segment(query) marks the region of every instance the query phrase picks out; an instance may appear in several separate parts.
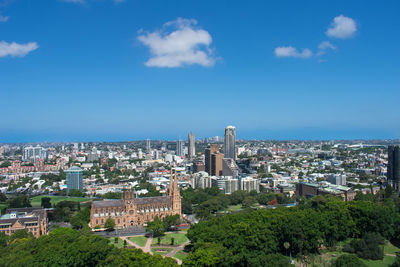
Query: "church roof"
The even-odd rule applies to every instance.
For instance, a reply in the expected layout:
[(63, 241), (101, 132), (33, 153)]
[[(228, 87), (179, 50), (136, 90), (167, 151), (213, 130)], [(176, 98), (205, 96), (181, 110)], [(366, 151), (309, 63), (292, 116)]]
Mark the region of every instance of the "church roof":
[(101, 201), (94, 201), (93, 203), (93, 207), (96, 208), (113, 207), (119, 207), (124, 206), (124, 204), (123, 200), (105, 200)]
[(139, 198), (135, 198), (134, 201), (137, 204), (150, 204), (163, 203), (167, 203), (171, 201), (171, 197), (169, 196), (160, 196), (156, 197), (149, 197)]

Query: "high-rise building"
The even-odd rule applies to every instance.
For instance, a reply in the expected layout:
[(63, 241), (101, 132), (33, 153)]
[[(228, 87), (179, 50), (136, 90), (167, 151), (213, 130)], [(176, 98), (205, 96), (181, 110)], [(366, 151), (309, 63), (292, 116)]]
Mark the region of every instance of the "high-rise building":
[(219, 152), (216, 152), (211, 155), (211, 175), (216, 176), (220, 176), (222, 175), (222, 171), (223, 167), (222, 168), (222, 163), (224, 156), (225, 155)]
[(76, 166), (73, 166), (66, 171), (67, 175), (67, 194), (70, 190), (74, 189), (78, 190), (83, 191), (83, 170), (80, 168)]
[(219, 152), (219, 148), (218, 144), (210, 144), (205, 150), (205, 171), (211, 175), (212, 175), (211, 169), (212, 163), (212, 157), (211, 155), (215, 153)]
[(184, 144), (182, 140), (178, 140), (176, 144), (176, 155), (179, 156), (184, 156)]
[(194, 189), (199, 188), (203, 188), (203, 189), (207, 188), (212, 187), (212, 181), (211, 176), (207, 175), (209, 174), (205, 172), (199, 172), (195, 174), (194, 174), (191, 179), (192, 187)]
[(225, 176), (231, 176), (235, 178), (236, 177), (239, 175), (239, 168), (234, 160), (230, 158), (224, 158), (222, 161), (222, 175)]
[(235, 160), (236, 159), (235, 152), (236, 136), (235, 131), (235, 127), (233, 126), (228, 126), (225, 128), (224, 137), (224, 152), (225, 158), (231, 158)]
[(46, 159), (47, 157), (47, 149), (44, 148), (39, 146), (34, 147), (30, 146), (24, 148), (23, 156), (23, 160), (26, 161), (30, 160), (35, 161), (38, 159)]
[(398, 192), (400, 188), (400, 146), (398, 145), (391, 145), (389, 146), (388, 147), (388, 158), (387, 177), (388, 183), (392, 183), (393, 191)]
[(249, 177), (245, 177), (240, 179), (240, 190), (246, 191), (248, 192), (255, 191), (259, 192), (259, 181), (260, 180)]
[(346, 180), (346, 175), (342, 174), (333, 174), (329, 175), (327, 180), (332, 184), (337, 185), (346, 185), (347, 181)]
[(195, 156), (195, 140), (193, 132), (190, 132), (188, 136), (188, 151), (189, 159), (193, 159)]
[(150, 139), (147, 139), (146, 142), (146, 151), (148, 154), (151, 150), (151, 146)]

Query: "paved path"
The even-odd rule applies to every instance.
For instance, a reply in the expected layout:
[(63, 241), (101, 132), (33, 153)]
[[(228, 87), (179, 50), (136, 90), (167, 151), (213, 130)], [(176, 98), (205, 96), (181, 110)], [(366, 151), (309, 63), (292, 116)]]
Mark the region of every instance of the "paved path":
[(170, 257), (176, 260), (180, 266), (182, 264), (182, 260), (181, 260), (177, 258), (173, 257), (179, 250), (183, 250), (184, 246), (190, 243), (189, 239), (188, 241), (185, 242), (177, 247), (175, 247), (172, 251), (165, 255), (166, 257)]
[(151, 248), (151, 246), (153, 238), (151, 237), (149, 237), (144, 248), (143, 249), (144, 252), (149, 252), (147, 253), (153, 254)]

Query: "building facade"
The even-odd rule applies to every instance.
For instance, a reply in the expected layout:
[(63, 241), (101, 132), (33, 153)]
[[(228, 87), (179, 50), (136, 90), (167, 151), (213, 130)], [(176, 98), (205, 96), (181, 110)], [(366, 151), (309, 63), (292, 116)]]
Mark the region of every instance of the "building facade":
[(178, 140), (176, 144), (176, 155), (179, 156), (184, 156), (184, 142), (182, 140)]
[(210, 144), (205, 150), (205, 171), (210, 175), (212, 175), (212, 154), (217, 153), (219, 153), (219, 145), (217, 144)]
[(195, 156), (195, 140), (193, 132), (190, 132), (188, 136), (188, 152), (189, 158), (190, 160), (194, 158)]
[(235, 160), (236, 160), (236, 147), (235, 149), (236, 142), (236, 138), (235, 127), (233, 126), (228, 126), (225, 128), (224, 137), (224, 154), (226, 158), (231, 158)]
[(80, 168), (76, 166), (73, 166), (66, 171), (67, 175), (67, 194), (70, 190), (74, 189), (78, 190), (83, 191), (83, 170)]
[(335, 185), (346, 185), (347, 183), (346, 179), (346, 175), (342, 174), (331, 174), (330, 176), (329, 174), (327, 181)]
[(154, 220), (155, 217), (162, 219), (169, 215), (173, 215), (177, 214), (181, 217), (181, 199), (176, 176), (176, 170), (174, 178), (171, 170), (170, 182), (167, 196), (139, 198), (135, 198), (135, 194), (133, 189), (126, 189), (123, 193), (122, 199), (118, 200), (114, 200), (94, 201), (91, 208), (90, 225), (92, 227), (98, 226), (103, 227), (107, 219), (110, 218), (114, 220), (116, 228), (119, 229), (131, 227), (145, 224), (150, 221)]
[(388, 183), (391, 183), (394, 191), (399, 193), (400, 185), (400, 146), (398, 145), (390, 145), (392, 146), (388, 146), (388, 160), (387, 173), (387, 177)]
[(259, 192), (259, 181), (260, 180), (249, 177), (245, 177), (240, 179), (240, 190), (246, 191), (249, 192), (254, 191), (252, 190)]
[(48, 225), (48, 221), (47, 214), (46, 210), (41, 208), (17, 208), (15, 209), (8, 209), (6, 214), (2, 215), (0, 218), (0, 231), (8, 235), (12, 235), (15, 231), (24, 229), (33, 234), (37, 238), (43, 234), (47, 234)]

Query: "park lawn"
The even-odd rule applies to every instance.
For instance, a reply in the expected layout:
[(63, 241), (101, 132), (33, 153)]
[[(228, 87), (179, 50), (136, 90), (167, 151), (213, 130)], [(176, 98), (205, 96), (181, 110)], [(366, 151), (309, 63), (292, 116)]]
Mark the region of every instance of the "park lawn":
[[(187, 241), (188, 239), (185, 233), (172, 233), (168, 234), (164, 235), (166, 236), (161, 237), (161, 245), (171, 245), (171, 239), (173, 236), (174, 240), (174, 245), (180, 245)], [(158, 245), (158, 238), (153, 238), (152, 243), (152, 245)]]
[(177, 251), (173, 257), (178, 259), (183, 260), (186, 256), (187, 258), (187, 254), (183, 253), (182, 250), (178, 250), (180, 251)]
[(369, 267), (383, 267), (390, 266), (396, 259), (396, 257), (390, 256), (385, 256), (383, 260), (370, 260), (360, 259)]
[(80, 197), (76, 197), (58, 196), (53, 196), (39, 195), (41, 196), (36, 196), (32, 198), (31, 203), (32, 206), (35, 207), (40, 207), (41, 205), (41, 200), (43, 197), (47, 197), (51, 198), (51, 204), (53, 205), (65, 200), (80, 202), (84, 202), (90, 199), (88, 198)]
[(172, 248), (151, 248), (151, 249), (153, 253), (153, 254), (158, 255), (165, 255), (172, 251), (174, 249)]
[(242, 209), (242, 204), (237, 204), (239, 205), (232, 205), (227, 208), (227, 211), (232, 211), (230, 212), (238, 211)]
[(396, 252), (400, 251), (400, 249), (392, 244), (388, 241), (387, 242), (384, 247), (384, 252), (385, 256), (387, 254), (391, 254), (395, 255), (396, 253)]
[(129, 240), (141, 247), (144, 247), (145, 246), (148, 239), (147, 237), (143, 236), (135, 236), (133, 237), (128, 237)]
[(122, 239), (118, 238), (118, 243), (114, 243), (115, 239), (115, 237), (111, 237), (110, 239), (109, 237), (110, 243), (119, 248), (123, 248), (124, 246), (124, 241)]

